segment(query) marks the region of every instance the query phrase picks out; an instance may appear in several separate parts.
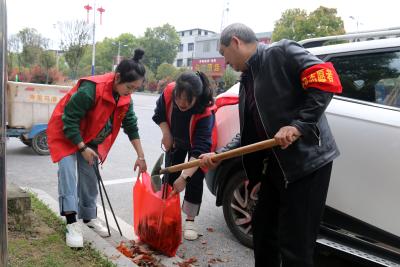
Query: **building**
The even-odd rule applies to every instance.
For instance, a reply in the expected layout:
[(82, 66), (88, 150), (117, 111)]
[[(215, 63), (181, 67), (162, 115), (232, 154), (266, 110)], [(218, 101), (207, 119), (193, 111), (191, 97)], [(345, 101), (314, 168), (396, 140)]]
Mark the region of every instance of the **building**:
[(269, 44), (271, 43), (272, 32), (263, 32), (259, 33), (256, 33), (256, 36), (258, 40), (260, 43)]
[(211, 76), (214, 80), (218, 80), (223, 74), (226, 68), (225, 61), (219, 52), (219, 34), (214, 34), (209, 36), (200, 36), (195, 39), (196, 48), (192, 62), (192, 69), (201, 71)]
[[(220, 34), (215, 34), (205, 36), (197, 36), (195, 39), (195, 49), (193, 54), (192, 65), (192, 70), (199, 70), (206, 73), (210, 76), (215, 80), (220, 80), (224, 73), (226, 68), (225, 59), (219, 54), (219, 42)], [(272, 32), (264, 32), (260, 33), (256, 33), (256, 36), (260, 42), (268, 44), (271, 43), (271, 38)]]
[(195, 39), (200, 36), (206, 36), (215, 34), (215, 32), (198, 28), (194, 28), (196, 29), (192, 29), (180, 31), (177, 32), (180, 38), (180, 44), (178, 48), (178, 52), (173, 64), (176, 67), (185, 67), (192, 68), (192, 60), (194, 56), (195, 48)]

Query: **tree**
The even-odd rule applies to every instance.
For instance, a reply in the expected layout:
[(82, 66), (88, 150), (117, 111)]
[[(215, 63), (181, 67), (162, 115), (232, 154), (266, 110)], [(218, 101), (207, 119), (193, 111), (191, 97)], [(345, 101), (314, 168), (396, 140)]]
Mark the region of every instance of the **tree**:
[(230, 66), (228, 66), (225, 71), (223, 75), (223, 79), (225, 84), (225, 88), (229, 88), (228, 89), (234, 85), (235, 83), (236, 85), (239, 75), (239, 74), (233, 70)]
[(65, 51), (64, 55), (65, 59), (69, 66), (71, 71), (71, 78), (75, 79), (77, 75), (79, 64), (88, 46), (89, 41), (90, 37), (90, 30), (88, 24), (84, 21), (77, 20), (61, 23), (59, 25), (60, 31), (62, 36), (61, 39), (61, 48)]
[[(18, 69), (22, 68), (21, 67), (21, 59), (20, 46), (21, 44), (19, 39), (17, 35), (15, 34), (10, 36), (7, 43), (8, 45), (8, 61), (7, 59), (8, 67), (8, 71), (10, 72), (18, 66)], [(15, 74), (18, 74), (18, 70), (17, 73)]]
[(32, 28), (24, 28), (16, 35), (22, 45), (21, 60), (21, 64), (26, 67), (41, 63), (40, 62), (40, 57), (44, 47), (48, 45), (48, 39), (43, 38), (37, 31), (36, 29)]
[(146, 71), (145, 84), (145, 88), (148, 88), (146, 89), (152, 92), (155, 92), (157, 89), (157, 85), (158, 85), (156, 77), (155, 79), (155, 74), (146, 66), (145, 67)]
[(161, 80), (167, 78), (171, 79), (174, 78), (177, 71), (177, 68), (171, 64), (166, 63), (162, 63), (162, 64), (158, 66), (156, 75), (156, 79)]
[(278, 41), (282, 39), (289, 39), (298, 41), (301, 40), (316, 37), (321, 37), (331, 35), (341, 34), (345, 33), (342, 19), (337, 16), (337, 10), (334, 8), (328, 8), (321, 6), (308, 15), (306, 11), (301, 9), (289, 9), (283, 12), (281, 18), (276, 22), (272, 36), (272, 41)]
[(173, 78), (175, 81), (178, 77), (178, 76), (184, 72), (186, 72), (190, 70), (188, 67), (179, 67), (175, 73), (174, 77)]
[(146, 65), (155, 73), (159, 65), (163, 63), (167, 63), (172, 64), (176, 56), (178, 50), (178, 46), (180, 42), (179, 37), (174, 27), (168, 24), (164, 24), (163, 26), (154, 28), (147, 28), (144, 35), (145, 36), (140, 39), (140, 43), (143, 48), (145, 52), (145, 56), (143, 60)]
[(118, 44), (119, 42), (120, 50), (120, 56), (124, 58), (132, 58), (134, 54), (134, 50), (140, 46), (139, 41), (135, 36), (130, 33), (124, 33), (112, 40), (112, 53), (113, 57), (118, 55)]
[(314, 27), (314, 31), (308, 38), (328, 36), (331, 35), (339, 35), (345, 33), (343, 21), (340, 17), (337, 17), (337, 10), (334, 8), (329, 8), (321, 6), (314, 11), (310, 13), (308, 19), (310, 23)]
[(45, 83), (48, 84), (49, 82), (49, 73), (50, 69), (56, 65), (56, 56), (54, 52), (49, 50), (47, 50), (43, 52), (41, 56), (41, 64), (43, 67), (46, 74), (46, 78)]
[[(129, 33), (125, 33), (116, 38), (106, 38), (101, 42), (96, 43), (96, 72), (103, 72), (114, 71), (113, 67), (117, 64), (118, 46), (120, 51), (120, 57), (125, 59), (132, 58), (134, 54), (134, 50), (138, 47), (138, 41), (136, 37)], [(90, 58), (86, 57), (81, 61), (85, 62)]]

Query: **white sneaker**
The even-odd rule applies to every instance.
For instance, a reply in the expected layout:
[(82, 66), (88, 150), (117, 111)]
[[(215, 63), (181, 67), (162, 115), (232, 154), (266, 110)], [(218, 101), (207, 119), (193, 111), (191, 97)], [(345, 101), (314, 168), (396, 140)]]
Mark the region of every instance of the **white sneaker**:
[(100, 221), (96, 219), (93, 219), (89, 221), (86, 225), (97, 233), (102, 237), (108, 237), (109, 235), (107, 227), (104, 226)]
[(184, 238), (187, 240), (196, 240), (198, 237), (198, 235), (196, 227), (194, 222), (192, 221), (185, 221), (184, 228)]
[(76, 223), (68, 224), (67, 223), (66, 230), (67, 230), (66, 235), (66, 242), (67, 246), (75, 248), (83, 247), (83, 238), (81, 226), (80, 227), (79, 222), (74, 222)]

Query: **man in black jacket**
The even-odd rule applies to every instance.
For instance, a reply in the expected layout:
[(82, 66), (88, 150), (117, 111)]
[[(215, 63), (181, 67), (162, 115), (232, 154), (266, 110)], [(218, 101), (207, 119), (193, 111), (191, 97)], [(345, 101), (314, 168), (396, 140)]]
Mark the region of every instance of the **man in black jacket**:
[[(224, 57), (227, 64), (237, 71), (242, 71), (239, 98), (240, 133), (224, 148), (220, 152), (274, 137), (280, 147), (243, 156), (243, 165), (249, 180), (250, 191), (257, 182), (261, 181), (256, 208), (253, 214), (253, 240), (256, 266), (297, 266), (313, 266), (313, 254), (319, 226), (325, 203), (333, 160), (340, 154), (328, 125), (324, 112), (334, 94), (341, 92), (340, 80), (332, 64), (323, 62), (294, 41), (282, 40), (267, 46), (258, 42), (254, 33), (250, 28), (242, 24), (236, 23), (224, 28), (220, 38), (220, 52)], [(201, 155), (203, 166), (215, 167), (219, 164), (210, 160), (210, 154)]]

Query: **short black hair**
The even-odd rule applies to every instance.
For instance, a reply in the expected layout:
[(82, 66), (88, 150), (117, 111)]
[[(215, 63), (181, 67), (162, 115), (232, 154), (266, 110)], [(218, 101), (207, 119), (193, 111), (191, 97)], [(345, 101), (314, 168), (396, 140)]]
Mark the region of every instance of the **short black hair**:
[(258, 41), (256, 36), (253, 30), (249, 27), (241, 23), (235, 23), (228, 25), (222, 32), (220, 38), (220, 43), (225, 46), (229, 46), (233, 36), (235, 36), (241, 40), (246, 43), (253, 43)]

